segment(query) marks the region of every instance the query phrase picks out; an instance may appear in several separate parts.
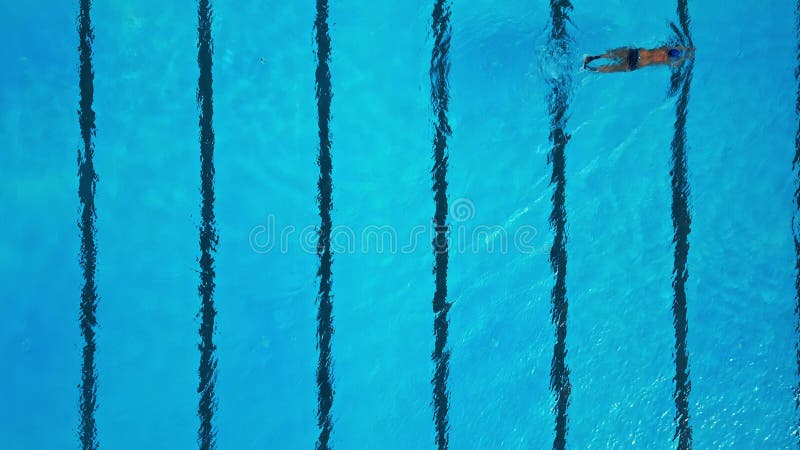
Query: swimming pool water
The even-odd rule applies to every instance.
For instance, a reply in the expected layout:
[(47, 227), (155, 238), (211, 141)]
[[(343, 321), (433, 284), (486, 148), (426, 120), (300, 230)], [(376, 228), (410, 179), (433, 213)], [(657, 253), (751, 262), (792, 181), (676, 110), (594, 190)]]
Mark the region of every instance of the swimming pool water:
[[(449, 269), (450, 445), (453, 449), (552, 448), (554, 421), (549, 383), (554, 337), (551, 321), (551, 169), (546, 79), (567, 67), (572, 71), (566, 154), (568, 365), (571, 373), (568, 448), (674, 448), (673, 230), (671, 217), (670, 148), (675, 119), (675, 98), (667, 96), (670, 72), (660, 67), (602, 77), (579, 70), (582, 55), (624, 45), (655, 47), (668, 37), (668, 22), (676, 20), (675, 1), (573, 1), (569, 62), (548, 58), (549, 2), (471, 0), (452, 3), (448, 193), (452, 236), (484, 226), (536, 230), (526, 250), (499, 251), (497, 234), (475, 240), (476, 248), (451, 248)], [(792, 237), (796, 80), (795, 4), (785, 0), (765, 2), (688, 2), (697, 54), (687, 119), (691, 227), (687, 286), (691, 424), (696, 449), (792, 448), (796, 446), (795, 257)], [(138, 0), (93, 3), (96, 135), (98, 283), (98, 440), (103, 448), (189, 449), (197, 446), (198, 227), (201, 221), (197, 111), (197, 4)], [(219, 448), (311, 448), (316, 438), (316, 242), (301, 242), (319, 223), (317, 204), (318, 147), (312, 2), (214, 1), (213, 5), (216, 202), (217, 411), (214, 417)], [(0, 112), (0, 274), (0, 348), (1, 448), (51, 449), (76, 447), (82, 339), (78, 325), (80, 286), (76, 150), (79, 146), (76, 3), (4, 4)], [(334, 223), (345, 242), (351, 229), (359, 239), (369, 227), (391, 226), (406, 245), (418, 225), (429, 231), (434, 206), (430, 179), (433, 131), (430, 84), (432, 2), (330, 0)], [(430, 236), (424, 233), (408, 251), (334, 247), (333, 278), (334, 448), (418, 449), (435, 447), (431, 396), (434, 287)], [(278, 231), (294, 227), (285, 250), (264, 248), (255, 233), (272, 220)]]

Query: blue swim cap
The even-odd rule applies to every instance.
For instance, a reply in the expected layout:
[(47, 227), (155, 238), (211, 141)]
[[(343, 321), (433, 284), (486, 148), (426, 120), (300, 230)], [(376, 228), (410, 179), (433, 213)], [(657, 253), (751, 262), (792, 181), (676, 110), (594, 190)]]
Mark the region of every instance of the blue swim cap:
[(682, 53), (680, 50), (673, 48), (668, 51), (668, 56), (671, 58), (680, 58), (682, 54)]

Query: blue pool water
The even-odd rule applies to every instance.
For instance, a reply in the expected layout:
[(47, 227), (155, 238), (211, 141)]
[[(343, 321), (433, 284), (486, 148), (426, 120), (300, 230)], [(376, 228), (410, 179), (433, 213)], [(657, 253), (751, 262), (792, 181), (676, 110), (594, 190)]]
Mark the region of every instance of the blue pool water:
[[(452, 5), (448, 192), (453, 239), (490, 225), (511, 233), (534, 230), (526, 246), (501, 251), (502, 232), (451, 248), (449, 269), (450, 443), (452, 449), (544, 449), (554, 442), (553, 394), (549, 386), (555, 332), (551, 320), (551, 167), (546, 80), (568, 67), (572, 74), (566, 155), (568, 354), (571, 384), (567, 448), (675, 448), (672, 203), (670, 172), (676, 98), (667, 96), (670, 72), (662, 67), (600, 77), (579, 70), (582, 55), (624, 45), (655, 47), (668, 38), (668, 21), (676, 21), (675, 1), (573, 1), (569, 61), (548, 58), (549, 2), (470, 0)], [(795, 5), (790, 0), (688, 2), (697, 54), (686, 126), (691, 217), (687, 293), (691, 387), (689, 407), (696, 449), (796, 448), (795, 260), (791, 223), (794, 212)], [(197, 447), (200, 176), (197, 107), (197, 4), (138, 0), (93, 3), (97, 190), (97, 438), (104, 449), (188, 449)], [(317, 204), (318, 147), (312, 2), (214, 1), (213, 5), (216, 202), (217, 402), (214, 419), (219, 449), (311, 448), (317, 438), (316, 339), (317, 259), (312, 231), (319, 223)], [(430, 178), (433, 130), (430, 87), (432, 1), (330, 1), (334, 220), (340, 242), (334, 242), (333, 447), (344, 449), (434, 449), (435, 433), (431, 403), (434, 285), (429, 230), (434, 207)], [(3, 7), (0, 83), (0, 271), (3, 275), (0, 327), (0, 447), (11, 449), (77, 449), (82, 339), (78, 325), (81, 285), (77, 152), (79, 146), (76, 2), (25, 3)], [(381, 250), (363, 240), (364, 230), (384, 225), (396, 231), (401, 248)], [(295, 227), (285, 246), (267, 247), (262, 230), (285, 231)], [(351, 229), (358, 248), (346, 248)]]

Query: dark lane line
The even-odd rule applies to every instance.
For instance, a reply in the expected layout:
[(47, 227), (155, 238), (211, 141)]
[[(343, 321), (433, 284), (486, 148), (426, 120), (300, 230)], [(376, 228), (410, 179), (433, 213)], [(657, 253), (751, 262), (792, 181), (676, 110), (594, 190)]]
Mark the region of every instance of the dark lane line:
[(80, 72), (79, 76), (80, 98), (79, 120), (84, 150), (78, 152), (79, 197), (82, 208), (81, 218), (79, 226), (81, 234), (80, 262), (83, 272), (84, 283), (81, 294), (80, 315), (80, 330), (84, 339), (81, 383), (79, 436), (81, 448), (85, 450), (93, 450), (99, 447), (94, 414), (96, 409), (96, 389), (97, 377), (95, 365), (95, 353), (96, 347), (95, 336), (97, 297), (95, 280), (96, 260), (95, 225), (96, 214), (95, 205), (95, 193), (97, 178), (93, 163), (94, 147), (93, 139), (95, 132), (95, 114), (92, 108), (93, 94), (92, 44), (94, 39), (90, 16), (91, 0), (81, 0), (79, 14), (79, 46)]
[[(674, 127), (674, 136), (671, 144), (672, 156), (671, 182), (672, 190), (672, 218), (674, 230), (673, 242), (675, 243), (673, 278), (674, 297), (673, 302), (673, 319), (676, 339), (674, 355), (676, 368), (674, 397), (676, 409), (674, 439), (678, 439), (678, 450), (692, 449), (693, 443), (689, 412), (689, 396), (691, 388), (687, 345), (686, 341), (688, 332), (687, 305), (685, 286), (688, 276), (687, 263), (689, 248), (688, 236), (690, 232), (691, 222), (689, 207), (689, 189), (687, 175), (686, 146), (686, 118), (693, 68), (693, 63), (689, 61), (684, 73), (679, 96), (676, 103), (676, 119)], [(678, 0), (678, 13), (683, 35), (691, 46), (691, 37), (689, 26), (688, 6), (686, 0)]]
[(447, 238), (447, 218), (448, 208), (446, 175), (448, 162), (447, 139), (451, 133), (447, 115), (449, 99), (448, 77), (450, 68), (449, 55), (451, 34), (450, 17), (450, 6), (447, 0), (436, 0), (432, 16), (432, 29), (434, 40), (430, 67), (431, 101), (436, 118), (435, 132), (433, 143), (433, 160), (432, 176), (435, 207), (434, 224), (435, 235), (432, 242), (434, 257), (435, 290), (432, 303), (434, 316), (434, 329), (435, 343), (432, 357), (435, 367), (434, 375), (432, 380), (433, 394), (432, 402), (437, 446), (439, 450), (447, 449), (449, 445), (449, 427), (448, 422), (449, 394), (447, 388), (450, 353), (447, 348), (448, 326), (447, 314), (451, 305), (447, 299), (447, 273), (449, 253)]
[(677, 10), (679, 17), (679, 22), (681, 26), (681, 32), (682, 36), (686, 38), (689, 48), (694, 46), (690, 30), (690, 22), (691, 22), (688, 11), (688, 0), (677, 0)]
[(676, 406), (676, 428), (675, 437), (679, 439), (678, 449), (688, 449), (692, 447), (692, 431), (689, 421), (689, 404), (688, 399), (691, 388), (686, 340), (688, 329), (685, 284), (688, 278), (687, 262), (689, 247), (688, 236), (690, 232), (691, 221), (688, 198), (689, 194), (686, 161), (686, 134), (685, 129), (687, 108), (692, 72), (691, 66), (687, 71), (676, 107), (675, 135), (672, 142), (672, 215), (674, 230), (674, 240), (675, 245), (673, 279), (674, 296), (673, 303), (673, 316), (675, 331), (675, 362), (676, 368), (674, 397)]
[[(554, 187), (552, 198), (553, 207), (549, 221), (554, 234), (554, 240), (550, 255), (550, 262), (555, 278), (555, 284), (551, 292), (552, 310), (552, 322), (555, 327), (556, 340), (551, 365), (550, 386), (555, 398), (555, 437), (553, 443), (553, 449), (561, 450), (566, 448), (566, 439), (568, 428), (567, 412), (571, 387), (569, 379), (569, 370), (566, 364), (567, 351), (566, 346), (568, 301), (566, 291), (567, 251), (565, 192), (566, 185), (565, 166), (565, 148), (570, 136), (565, 131), (571, 81), (569, 73), (565, 71), (557, 78), (549, 80), (550, 88), (548, 103), (550, 118), (550, 138), (552, 146), (548, 159), (553, 169), (550, 185)], [(569, 21), (568, 12), (573, 8), (569, 0), (551, 0), (551, 9), (552, 27), (549, 39), (552, 55), (556, 59), (567, 58), (570, 39), (566, 26)]]
[(318, 406), (317, 415), (319, 434), (315, 448), (327, 450), (333, 427), (331, 413), (334, 393), (333, 382), (331, 344), (333, 331), (332, 297), (331, 293), (332, 279), (332, 255), (330, 245), (332, 226), (332, 170), (330, 125), (332, 92), (329, 62), (331, 51), (328, 20), (328, 0), (318, 0), (315, 24), (317, 50), (316, 89), (320, 146), (317, 162), (320, 170), (317, 200), (321, 222), (319, 232), (317, 250), (319, 261), (318, 275), (319, 279), (317, 326), (318, 369), (316, 374), (318, 393)]
[[(800, 232), (797, 220), (800, 215), (800, 172), (798, 172), (795, 184), (795, 206), (796, 210), (792, 222), (793, 234), (796, 260), (795, 261), (796, 278), (795, 282), (796, 296), (795, 302), (796, 328), (797, 340), (795, 344), (797, 370), (796, 374), (798, 378), (794, 393), (795, 397), (795, 406), (796, 410), (800, 410)], [(797, 171), (797, 167), (800, 162), (800, 0), (796, 4), (795, 14), (796, 36), (797, 40), (796, 45), (796, 53), (797, 65), (795, 71), (795, 79), (798, 84), (797, 88), (795, 109), (796, 117), (799, 121), (797, 130), (795, 136), (795, 153), (793, 161), (793, 170)], [(798, 437), (798, 447), (800, 447), (800, 419), (797, 419), (795, 435)]]
[(215, 227), (214, 202), (214, 176), (215, 172), (213, 158), (214, 150), (212, 68), (213, 43), (211, 34), (212, 10), (209, 0), (198, 0), (198, 60), (199, 72), (197, 98), (199, 108), (201, 179), (201, 192), (202, 198), (200, 234), (200, 283), (198, 289), (201, 300), (201, 324), (199, 329), (200, 341), (199, 346), (200, 356), (198, 392), (200, 396), (198, 408), (200, 423), (198, 431), (198, 441), (200, 450), (210, 450), (215, 448), (215, 432), (213, 424), (213, 416), (216, 409), (215, 388), (217, 362), (213, 340), (216, 311), (214, 305), (215, 274), (213, 253), (215, 253), (218, 239)]

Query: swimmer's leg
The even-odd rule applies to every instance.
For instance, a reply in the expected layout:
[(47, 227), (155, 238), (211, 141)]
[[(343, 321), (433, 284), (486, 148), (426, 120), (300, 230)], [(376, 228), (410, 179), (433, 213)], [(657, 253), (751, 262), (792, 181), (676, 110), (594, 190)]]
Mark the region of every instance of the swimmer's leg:
[(598, 59), (610, 59), (626, 61), (630, 50), (627, 46), (615, 49), (609, 50), (605, 53), (600, 55), (592, 56), (586, 56), (584, 59), (584, 68), (592, 70), (586, 65)]
[(629, 52), (630, 52), (631, 48), (627, 47), (620, 47), (622, 48), (612, 49), (614, 50), (609, 50), (607, 54), (609, 54), (611, 58), (623, 60), (627, 60)]
[(626, 63), (619, 63), (621, 64), (602, 66), (594, 70), (600, 73), (606, 73), (627, 72), (631, 70)]

